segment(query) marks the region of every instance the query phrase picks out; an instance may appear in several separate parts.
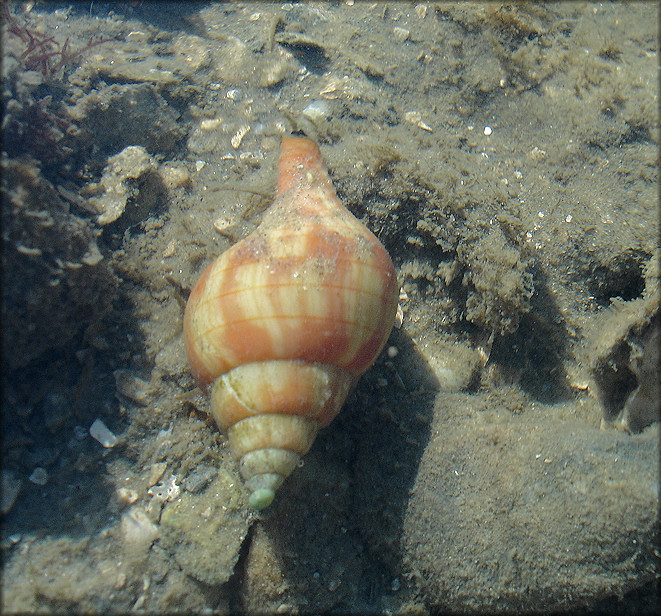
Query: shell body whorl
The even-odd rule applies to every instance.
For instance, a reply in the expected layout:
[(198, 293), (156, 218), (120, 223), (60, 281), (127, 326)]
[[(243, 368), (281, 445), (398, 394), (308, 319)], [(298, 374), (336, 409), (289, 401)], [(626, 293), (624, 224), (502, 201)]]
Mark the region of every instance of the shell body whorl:
[(327, 425), (338, 413), (353, 383), (373, 364), (391, 332), (397, 305), (398, 287), (392, 261), (378, 239), (338, 201), (315, 142), (303, 137), (285, 137), (282, 141), (276, 198), (256, 230), (209, 264), (190, 294), (184, 317), (185, 344), (192, 373), (203, 388), (210, 385), (214, 418), (221, 429), (226, 431), (255, 506), (267, 506), (277, 488), (314, 441), (318, 429)]

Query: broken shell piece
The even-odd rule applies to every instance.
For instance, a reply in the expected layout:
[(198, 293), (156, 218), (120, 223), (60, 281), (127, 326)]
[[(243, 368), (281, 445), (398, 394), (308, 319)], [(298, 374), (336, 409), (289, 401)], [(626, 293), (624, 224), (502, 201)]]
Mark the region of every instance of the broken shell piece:
[(246, 125), (242, 125), (233, 136), (230, 141), (231, 146), (235, 149), (239, 148), (244, 137), (250, 130), (250, 126)]
[(410, 111), (405, 113), (404, 114), (404, 119), (405, 121), (418, 127), (419, 128), (428, 132), (432, 132), (432, 128), (423, 121), (422, 118), (421, 113), (417, 111)]
[(398, 304), (396, 313), (395, 318), (394, 326), (396, 329), (400, 329), (402, 327), (404, 315), (403, 310), (400, 304)]
[[(401, 303), (398, 303), (395, 318), (394, 328), (399, 329), (402, 327), (404, 316), (404, 312)], [(408, 300), (408, 296), (404, 289), (400, 287), (399, 296), (399, 302), (406, 301)]]
[(109, 430), (101, 420), (97, 418), (91, 426), (89, 431), (91, 436), (106, 448), (112, 448), (117, 444), (118, 440), (116, 436)]
[(416, 124), (421, 121), (421, 116), (420, 112), (414, 111), (404, 112), (404, 120), (412, 124)]
[(214, 227), (219, 233), (223, 233), (230, 227), (235, 223), (229, 216), (222, 215), (215, 219), (214, 223)]
[[(339, 77), (329, 74), (321, 88), (320, 92), (320, 96), (324, 99), (330, 100), (342, 98), (349, 101), (357, 99), (370, 102), (374, 102), (378, 97), (367, 81), (347, 76)], [(379, 72), (375, 67), (365, 67), (366, 71), (375, 74)]]
[(179, 242), (175, 238), (168, 243), (168, 244), (161, 256), (162, 258), (166, 258), (170, 257), (174, 255)]
[(158, 485), (150, 488), (147, 493), (159, 502), (172, 501), (178, 497), (180, 492), (180, 487), (176, 484), (176, 475), (171, 475), (168, 479), (162, 482)]

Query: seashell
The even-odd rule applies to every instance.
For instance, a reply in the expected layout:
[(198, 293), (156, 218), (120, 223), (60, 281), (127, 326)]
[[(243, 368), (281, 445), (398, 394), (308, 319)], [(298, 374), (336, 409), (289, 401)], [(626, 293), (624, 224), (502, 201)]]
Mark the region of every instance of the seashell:
[(339, 202), (316, 144), (308, 138), (291, 136), (282, 139), (276, 197), (257, 230), (209, 264), (190, 294), (184, 317), (184, 332), (187, 354), (193, 375), (203, 389), (210, 388), (212, 412), (217, 424), (226, 434), (255, 509), (269, 506), (277, 489), (310, 448), (319, 429), (328, 425), (337, 415), (354, 383), (373, 363), (387, 341), (395, 319), (399, 289), (391, 259), (380, 241)]

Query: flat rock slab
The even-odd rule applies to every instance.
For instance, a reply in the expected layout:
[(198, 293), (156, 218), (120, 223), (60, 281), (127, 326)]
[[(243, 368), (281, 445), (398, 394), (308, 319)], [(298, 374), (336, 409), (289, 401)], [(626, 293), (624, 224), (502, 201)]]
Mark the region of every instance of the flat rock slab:
[(506, 411), (467, 413), (463, 418), (443, 412), (443, 398), (439, 398), (427, 445), (402, 519), (401, 564), (405, 573), (417, 580), (432, 605), (441, 609), (490, 611), (573, 609), (655, 578), (653, 558), (658, 507), (658, 424), (637, 436), (601, 429), (586, 422), (551, 416), (552, 406), (520, 416)]

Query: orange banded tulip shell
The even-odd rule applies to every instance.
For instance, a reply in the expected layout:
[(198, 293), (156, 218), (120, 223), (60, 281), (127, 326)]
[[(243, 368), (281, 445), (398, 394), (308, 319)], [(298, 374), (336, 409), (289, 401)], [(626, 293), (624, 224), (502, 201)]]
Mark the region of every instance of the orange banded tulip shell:
[(184, 332), (187, 354), (193, 375), (203, 389), (210, 388), (212, 413), (220, 429), (225, 431), (255, 509), (269, 506), (277, 489), (310, 448), (319, 429), (328, 425), (340, 410), (353, 384), (374, 362), (391, 332), (397, 307), (398, 287), (391, 259), (378, 239), (339, 202), (316, 144), (308, 138), (291, 136), (282, 139), (276, 198), (256, 230), (208, 265), (190, 294), (184, 317)]

